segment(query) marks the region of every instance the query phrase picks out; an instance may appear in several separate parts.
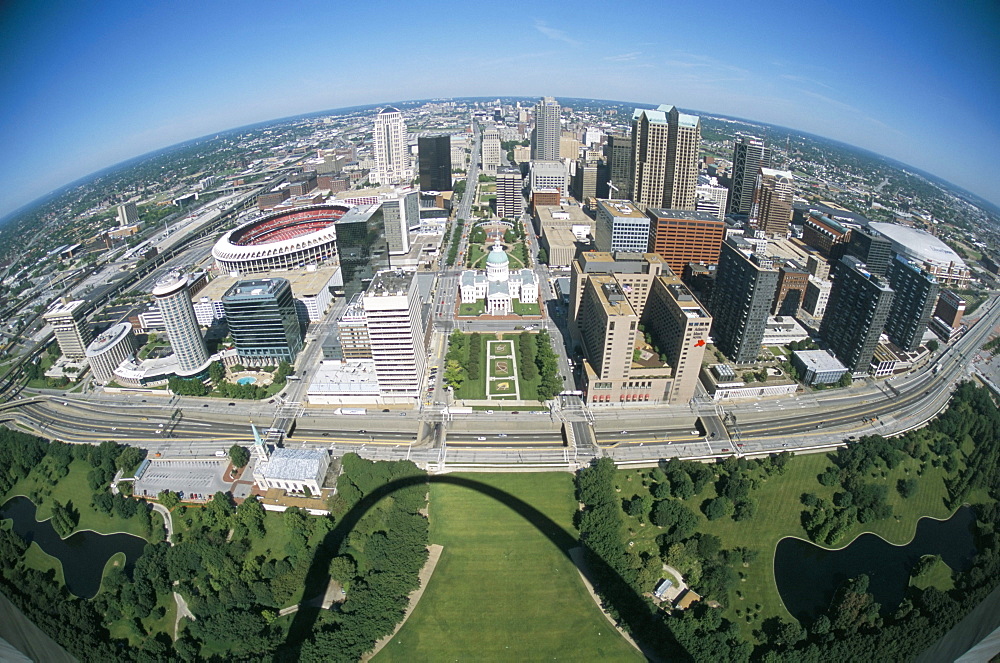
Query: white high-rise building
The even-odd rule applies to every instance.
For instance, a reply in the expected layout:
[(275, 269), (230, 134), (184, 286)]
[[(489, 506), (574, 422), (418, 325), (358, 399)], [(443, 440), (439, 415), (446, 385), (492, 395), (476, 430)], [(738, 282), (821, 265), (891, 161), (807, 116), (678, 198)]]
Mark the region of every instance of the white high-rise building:
[(484, 173), (488, 175), (495, 175), (499, 166), (501, 165), (501, 143), (499, 131), (495, 128), (490, 128), (483, 132), (481, 149), (482, 153), (482, 168)]
[(84, 317), (85, 302), (81, 300), (70, 301), (64, 298), (56, 301), (48, 311), (43, 315), (43, 319), (52, 327), (54, 335), (62, 353), (66, 358), (72, 361), (84, 360), (86, 353), (86, 349), (93, 337), (91, 330)]
[(199, 327), (189, 291), (187, 278), (177, 273), (171, 273), (158, 281), (152, 292), (162, 316), (171, 347), (178, 362), (177, 374), (181, 376), (192, 376), (207, 368), (209, 361), (209, 356), (205, 342)]
[(401, 112), (394, 107), (386, 107), (376, 115), (373, 134), (375, 165), (368, 178), (373, 184), (396, 184), (407, 181), (412, 178), (406, 139), (407, 131)]
[(511, 167), (500, 167), (497, 172), (496, 193), (497, 215), (502, 218), (509, 218), (514, 219), (520, 217), (524, 207), (524, 201), (522, 192), (523, 178), (519, 169)]
[(568, 174), (565, 164), (561, 161), (556, 160), (552, 161), (532, 161), (530, 165), (530, 189), (533, 194), (541, 189), (558, 189), (560, 196), (568, 196)]
[(367, 323), (369, 340), (381, 397), (386, 402), (406, 402), (419, 398), (426, 353), (420, 311), (421, 302), (414, 273), (398, 270), (386, 270), (377, 273), (363, 296), (363, 306)]
[(553, 97), (544, 97), (535, 107), (535, 128), (532, 134), (532, 160), (552, 161), (560, 159), (560, 145), (561, 131), (560, 116), (561, 108)]
[(696, 211), (704, 211), (713, 214), (719, 219), (724, 219), (727, 206), (728, 189), (718, 184), (717, 178), (711, 177), (704, 175), (699, 175), (698, 182), (696, 189)]

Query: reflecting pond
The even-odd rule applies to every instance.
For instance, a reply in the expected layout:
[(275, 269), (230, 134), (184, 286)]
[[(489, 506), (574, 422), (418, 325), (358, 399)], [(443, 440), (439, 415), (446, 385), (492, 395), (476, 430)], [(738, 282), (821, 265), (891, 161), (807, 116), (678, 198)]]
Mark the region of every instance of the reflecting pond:
[(74, 595), (85, 598), (92, 598), (99, 590), (105, 565), (114, 554), (121, 552), (126, 556), (125, 570), (130, 573), (137, 559), (142, 555), (147, 540), (134, 535), (121, 533), (106, 535), (90, 531), (78, 531), (64, 540), (56, 533), (48, 520), (41, 522), (36, 521), (36, 506), (29, 498), (19, 496), (9, 499), (0, 509), (0, 519), (13, 519), (13, 531), (30, 543), (35, 541), (44, 552), (60, 560), (67, 588)]
[(828, 606), (837, 588), (848, 579), (865, 573), (870, 577), (869, 591), (886, 611), (893, 608), (903, 599), (914, 564), (924, 555), (938, 555), (954, 570), (967, 570), (976, 552), (971, 527), (976, 518), (972, 508), (962, 507), (948, 520), (940, 521), (925, 517), (919, 520), (913, 540), (904, 546), (895, 546), (876, 535), (868, 533), (860, 536), (848, 546), (839, 550), (828, 550), (801, 539), (787, 537), (779, 541), (775, 552), (774, 569), (777, 588), (787, 609), (797, 618), (816, 615)]

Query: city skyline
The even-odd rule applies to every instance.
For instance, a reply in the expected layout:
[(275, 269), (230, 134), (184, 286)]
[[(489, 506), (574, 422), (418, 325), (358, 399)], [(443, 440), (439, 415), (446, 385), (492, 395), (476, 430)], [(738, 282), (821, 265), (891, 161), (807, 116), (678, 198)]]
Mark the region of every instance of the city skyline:
[[(184, 141), (241, 126), (306, 113), (406, 99), (481, 96), (556, 96), (674, 104), (681, 108), (780, 125), (855, 145), (924, 170), (1000, 205), (1000, 186), (987, 170), (969, 167), (970, 157), (1000, 150), (1000, 137), (988, 112), (999, 97), (1000, 11), (994, 6), (888, 3), (859, 10), (792, 5), (723, 22), (704, 22), (704, 8), (675, 8), (668, 19), (649, 2), (620, 17), (620, 33), (631, 35), (627, 45), (597, 49), (585, 38), (587, 26), (569, 24), (559, 4), (483, 19), (456, 3), (442, 4), (431, 14), (424, 7), (394, 4), (391, 12), (371, 6), (331, 7), (311, 3), (294, 13), (281, 6), (253, 2), (236, 12), (227, 7), (199, 6), (197, 17), (161, 2), (138, 6), (114, 2), (91, 7), (54, 2), (43, 10), (21, 3), (6, 7), (0, 18), (5, 34), (13, 36), (0, 47), (8, 66), (0, 76), (0, 91), (8, 102), (0, 113), (0, 137), (16, 159), (4, 159), (0, 173), (9, 186), (0, 206), (2, 216), (68, 183), (128, 159)], [(377, 24), (395, 34), (377, 49), (344, 49), (335, 36), (346, 25)], [(602, 5), (574, 5), (573, 16), (601, 15)], [(435, 28), (451, 36), (450, 50), (425, 37)], [(690, 25), (713, 25), (709, 35), (683, 28)], [(726, 54), (711, 44), (742, 44)], [(326, 73), (323, 62), (337, 61), (336, 72)], [(967, 57), (969, 44), (977, 45), (979, 57)], [(503, 47), (477, 51), (490, 42)]]

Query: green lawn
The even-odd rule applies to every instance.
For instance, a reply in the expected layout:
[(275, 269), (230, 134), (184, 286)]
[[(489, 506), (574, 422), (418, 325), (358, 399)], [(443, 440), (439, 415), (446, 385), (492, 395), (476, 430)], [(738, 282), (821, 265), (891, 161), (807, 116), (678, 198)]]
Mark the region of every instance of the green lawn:
[[(763, 607), (749, 627), (758, 629), (761, 620), (774, 616), (792, 619), (782, 603), (774, 581), (773, 556), (778, 541), (787, 535), (809, 540), (801, 524), (801, 514), (805, 509), (800, 500), (802, 493), (811, 492), (822, 498), (832, 499), (833, 493), (841, 490), (839, 486), (823, 487), (816, 477), (832, 464), (826, 454), (806, 454), (790, 460), (785, 474), (764, 480), (750, 495), (759, 503), (756, 515), (750, 521), (736, 522), (729, 517), (709, 522), (701, 511), (701, 503), (716, 496), (713, 483), (706, 486), (701, 494), (684, 502), (700, 520), (696, 531), (720, 536), (724, 548), (745, 547), (758, 552), (758, 559), (748, 567), (737, 570), (744, 576), (739, 589), (744, 599), (732, 595), (726, 603), (726, 617), (745, 626), (745, 618), (735, 616), (735, 609), (758, 603)], [(843, 538), (838, 547), (845, 547), (859, 534), (870, 531), (897, 545), (910, 542), (920, 517), (948, 518), (951, 514), (944, 504), (946, 474), (942, 468), (934, 468), (928, 463), (922, 476), (918, 493), (909, 499), (902, 499), (895, 487), (898, 479), (915, 475), (920, 461), (907, 457), (895, 470), (888, 472), (874, 471), (867, 479), (889, 485), (888, 502), (893, 506), (894, 517), (864, 525), (856, 523), (848, 535)], [(625, 515), (636, 551), (656, 551), (655, 539), (661, 530), (653, 525), (640, 526), (639, 520)], [(648, 489), (642, 485), (651, 470), (621, 470), (618, 481), (622, 498), (629, 498)]]
[[(430, 541), (444, 546), (440, 561), (419, 605), (400, 631), (377, 656), (377, 661), (508, 660), (512, 661), (571, 660), (642, 660), (641, 656), (607, 622), (588, 593), (573, 563), (549, 539), (507, 506), (467, 488), (432, 483), (430, 490)], [(571, 519), (577, 506), (570, 473), (476, 474), (466, 477), (489, 484), (531, 504), (576, 538)]]
[(485, 311), (485, 300), (478, 300), (474, 303), (466, 303), (460, 304), (458, 316), (475, 316), (482, 315)]
[(925, 589), (932, 586), (942, 591), (949, 591), (954, 589), (954, 583), (952, 577), (952, 570), (944, 561), (939, 558), (931, 569), (917, 578), (910, 578), (910, 585), (921, 589)]
[(494, 357), (491, 362), (491, 377), (510, 377), (513, 373), (513, 367), (511, 358), (498, 358)]
[(529, 302), (523, 303), (518, 300), (513, 300), (512, 303), (513, 312), (518, 315), (532, 315), (536, 316), (541, 314), (540, 309), (540, 305), (536, 302)]
[(495, 380), (490, 382), (490, 395), (494, 397), (499, 396), (509, 396), (510, 400), (514, 398), (514, 382), (513, 378), (508, 380)]
[(60, 584), (65, 584), (62, 565), (57, 559), (42, 551), (38, 544), (32, 542), (25, 553), (24, 562), (27, 567), (43, 572), (51, 570), (55, 572), (55, 580)]
[(247, 556), (248, 560), (259, 555), (263, 555), (267, 558), (281, 559), (287, 556), (285, 549), (290, 540), (288, 535), (288, 531), (283, 522), (281, 513), (266, 511), (265, 518), (266, 537), (251, 537), (251, 546)]
[[(0, 502), (1, 503), (16, 495), (23, 495), (32, 499), (38, 508), (36, 518), (40, 521), (50, 518), (52, 501), (57, 500), (63, 504), (71, 503), (80, 512), (80, 519), (76, 530), (89, 529), (105, 534), (123, 532), (145, 537), (146, 533), (136, 519), (124, 520), (113, 515), (102, 514), (91, 507), (91, 497), (93, 493), (87, 482), (87, 474), (93, 468), (83, 460), (73, 460), (69, 467), (69, 474), (53, 483), (49, 477), (51, 459), (45, 458), (28, 476), (16, 483)], [(154, 512), (152, 518), (154, 527), (162, 527), (162, 517)]]
[(480, 245), (470, 243), (468, 248), (467, 265), (470, 268), (476, 268), (482, 260), (486, 253)]

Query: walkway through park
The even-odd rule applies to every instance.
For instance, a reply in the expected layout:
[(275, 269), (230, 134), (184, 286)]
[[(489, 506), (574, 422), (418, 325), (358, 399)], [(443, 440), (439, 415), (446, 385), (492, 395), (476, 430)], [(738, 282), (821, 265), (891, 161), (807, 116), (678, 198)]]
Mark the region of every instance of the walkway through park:
[(403, 618), (396, 626), (393, 632), (377, 641), (372, 651), (362, 656), (361, 663), (368, 663), (381, 649), (387, 645), (403, 626), (417, 605), (435, 569), (444, 547), (438, 544), (429, 544), (428, 549), (429, 553), (428, 558), (419, 574), (419, 587), (412, 591), (409, 597), (409, 601)]

